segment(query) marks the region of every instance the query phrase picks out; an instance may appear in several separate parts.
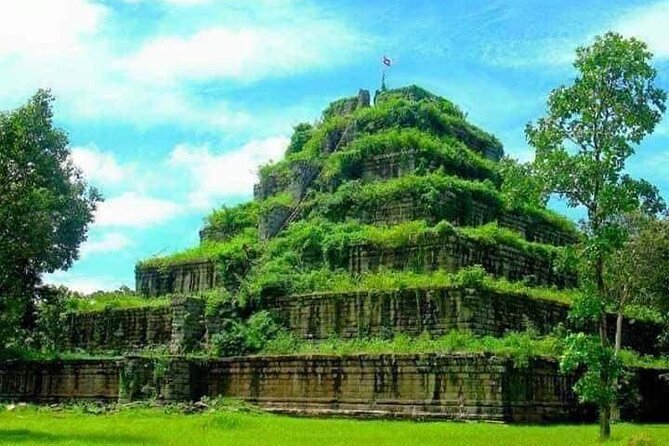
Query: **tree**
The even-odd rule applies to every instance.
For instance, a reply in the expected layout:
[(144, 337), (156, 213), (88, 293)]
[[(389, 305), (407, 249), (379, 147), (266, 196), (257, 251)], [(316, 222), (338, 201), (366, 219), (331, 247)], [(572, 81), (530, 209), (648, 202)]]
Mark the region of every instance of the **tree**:
[[(53, 126), (51, 105), (54, 99), (49, 91), (40, 90), (23, 106), (13, 111), (0, 113), (0, 315), (12, 321), (0, 320), (0, 326), (6, 329), (16, 330), (16, 318), (21, 315), (26, 305), (33, 299), (42, 274), (70, 267), (77, 258), (79, 245), (85, 240), (88, 226), (93, 221), (93, 214), (101, 198), (96, 190), (88, 187), (80, 170), (71, 162), (67, 134)], [(0, 349), (4, 348), (6, 339), (0, 338)]]
[(616, 353), (620, 351), (622, 344), (622, 327), (624, 314), (630, 305), (654, 308), (656, 312), (665, 317), (669, 314), (669, 220), (665, 219), (660, 220), (654, 219), (638, 214), (625, 217), (622, 223), (629, 234), (627, 241), (607, 259), (605, 266), (605, 283), (608, 287), (607, 294), (614, 304), (613, 309), (616, 313), (617, 317), (614, 348)]
[(612, 351), (607, 324), (607, 309), (610, 302), (605, 265), (608, 258), (624, 243), (626, 235), (619, 219), (624, 215), (636, 210), (651, 215), (662, 210), (664, 205), (655, 187), (643, 180), (636, 180), (625, 174), (625, 164), (643, 138), (652, 132), (665, 110), (666, 93), (654, 85), (656, 72), (650, 64), (652, 56), (643, 42), (611, 32), (597, 38), (591, 46), (578, 48), (574, 65), (578, 73), (572, 85), (559, 87), (550, 93), (547, 115), (526, 127), (528, 141), (536, 150), (535, 167), (548, 191), (566, 200), (569, 206), (585, 208), (586, 216), (583, 222), (584, 238), (579, 258), (579, 273), (583, 297), (575, 308), (576, 315), (594, 320), (598, 329), (598, 347), (588, 344), (592, 338), (582, 335), (573, 338), (566, 353), (572, 356), (563, 360), (564, 370), (570, 370), (582, 362), (589, 370), (575, 388), (582, 400), (596, 402), (600, 411), (600, 434), (603, 439), (610, 437), (610, 418), (619, 363)]
[(512, 158), (505, 156), (499, 161), (499, 168), (503, 181), (501, 185), (501, 194), (506, 203), (513, 207), (520, 208), (527, 206), (544, 207), (549, 199), (540, 176), (535, 173), (535, 169), (533, 163), (522, 163)]
[(612, 254), (605, 265), (604, 273), (606, 277), (605, 282), (609, 287), (607, 293), (615, 304), (614, 309), (617, 315), (616, 326), (615, 351), (619, 352), (622, 346), (622, 326), (623, 318), (628, 306), (632, 305), (636, 307), (649, 308), (659, 315), (664, 318), (669, 317), (669, 219), (652, 219), (636, 214), (626, 218), (625, 223), (629, 233), (629, 237), (622, 247)]

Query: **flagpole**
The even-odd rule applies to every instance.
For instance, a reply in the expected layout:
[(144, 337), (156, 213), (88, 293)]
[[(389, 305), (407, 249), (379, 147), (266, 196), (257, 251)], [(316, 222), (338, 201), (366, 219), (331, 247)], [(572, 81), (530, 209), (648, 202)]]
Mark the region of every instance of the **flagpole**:
[(386, 72), (388, 68), (392, 66), (392, 60), (388, 57), (385, 55), (383, 55), (382, 60), (382, 68), (381, 87), (381, 91), (386, 91), (387, 89), (385, 82), (386, 78)]

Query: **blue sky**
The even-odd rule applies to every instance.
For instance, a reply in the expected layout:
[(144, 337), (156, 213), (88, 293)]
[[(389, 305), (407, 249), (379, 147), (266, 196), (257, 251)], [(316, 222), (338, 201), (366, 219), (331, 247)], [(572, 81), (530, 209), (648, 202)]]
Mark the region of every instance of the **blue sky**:
[[(0, 2), (0, 109), (10, 109), (24, 102), (39, 87), (50, 87), (56, 96), (56, 123), (69, 132), (74, 160), (105, 196), (78, 261), (69, 271), (51, 274), (46, 280), (87, 292), (134, 285), (134, 263), (155, 254), (166, 254), (195, 244), (204, 216), (218, 206), (250, 199), (258, 165), (281, 156), (295, 123), (314, 120), (329, 101), (356, 93), (359, 88), (375, 89), (379, 85), (381, 56), (385, 53), (395, 60), (387, 80), (390, 87), (416, 83), (453, 100), (467, 112), (470, 120), (500, 137), (508, 154), (524, 160), (532, 159), (523, 137), (525, 123), (542, 115), (548, 91), (575, 76), (571, 66), (575, 47), (610, 29), (645, 39), (654, 52), (659, 84), (669, 91), (669, 1), (434, 1), (340, 1), (90, 0), (23, 0), (19, 2)], [(630, 165), (631, 173), (654, 182), (669, 198), (669, 120), (665, 119), (652, 137), (645, 141)]]

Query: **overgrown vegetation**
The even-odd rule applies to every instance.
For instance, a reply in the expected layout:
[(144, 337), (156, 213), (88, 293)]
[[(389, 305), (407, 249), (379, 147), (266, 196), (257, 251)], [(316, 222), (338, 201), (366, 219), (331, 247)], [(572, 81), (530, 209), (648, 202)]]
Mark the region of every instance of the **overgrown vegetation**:
[(259, 205), (257, 201), (251, 201), (231, 207), (224, 206), (208, 215), (205, 220), (205, 225), (201, 232), (201, 238), (211, 241), (225, 241), (239, 234), (243, 231), (252, 228), (256, 228), (258, 224), (258, 217)]
[(440, 137), (412, 128), (407, 129), (392, 129), (364, 135), (354, 140), (346, 146), (345, 150), (341, 150), (328, 157), (325, 163), (322, 179), (325, 184), (359, 178), (365, 160), (377, 155), (399, 154), (397, 161), (404, 164), (405, 168), (410, 160), (415, 160), (416, 168), (419, 172), (428, 168), (441, 168), (450, 173), (466, 178), (482, 180), (488, 179), (497, 184), (501, 180), (495, 164), (472, 151), (463, 143), (453, 137)]
[(425, 175), (407, 175), (381, 182), (365, 183), (361, 181), (349, 181), (333, 192), (316, 194), (305, 207), (314, 215), (319, 215), (333, 221), (342, 221), (352, 217), (361, 220), (374, 220), (376, 215), (393, 204), (410, 201), (420, 218), (425, 218), (432, 223), (447, 220), (460, 225), (473, 225), (479, 222), (480, 214), (475, 207), (479, 204), (487, 207), (487, 215), (482, 216), (490, 221), (496, 220), (504, 213), (510, 216), (516, 215), (526, 215), (536, 220), (535, 224), (553, 228), (576, 240), (578, 236), (573, 223), (567, 219), (545, 208), (510, 202), (488, 182), (474, 182), (447, 175), (439, 170)]

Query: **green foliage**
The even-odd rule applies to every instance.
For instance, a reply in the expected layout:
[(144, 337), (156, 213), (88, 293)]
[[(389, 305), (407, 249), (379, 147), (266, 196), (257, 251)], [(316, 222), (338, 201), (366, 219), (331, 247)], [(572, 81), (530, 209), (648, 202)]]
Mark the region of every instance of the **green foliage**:
[(472, 211), (472, 200), (490, 205), (494, 209), (502, 208), (499, 196), (489, 184), (462, 180), (456, 177), (445, 176), (440, 171), (423, 176), (408, 175), (382, 182), (364, 183), (360, 181), (350, 181), (342, 185), (334, 193), (323, 193), (315, 196), (312, 205), (314, 214), (323, 216), (334, 221), (339, 221), (351, 217), (371, 215), (391, 203), (411, 200), (416, 203), (424, 215), (429, 215), (433, 223), (445, 219), (458, 223), (469, 221)]
[(540, 208), (545, 208), (548, 199), (543, 182), (540, 176), (534, 172), (534, 166), (530, 163), (521, 163), (509, 157), (503, 157), (499, 164), (499, 169), (503, 180), (501, 186), (501, 194), (503, 199), (508, 206), (512, 208), (522, 208), (529, 207)]
[(280, 192), (260, 202), (259, 209), (259, 213), (262, 215), (266, 215), (273, 211), (274, 209), (279, 208), (291, 208), (294, 206), (295, 202), (293, 195), (289, 192)]
[(353, 97), (341, 98), (336, 100), (332, 102), (326, 107), (322, 113), (323, 120), (326, 121), (335, 117), (350, 113), (356, 108), (358, 100), (357, 96), (351, 96)]
[(36, 286), (40, 283), (41, 274), (69, 268), (78, 256), (78, 248), (85, 239), (88, 226), (92, 221), (94, 212), (101, 198), (96, 190), (88, 187), (80, 171), (72, 162), (66, 133), (54, 127), (52, 109), (53, 97), (49, 91), (39, 90), (25, 105), (13, 111), (0, 113), (0, 298), (0, 351), (11, 336), (11, 331), (17, 329), (17, 318), (33, 298)]
[(251, 201), (231, 207), (225, 206), (206, 217), (206, 224), (201, 233), (203, 237), (209, 240), (220, 241), (226, 240), (249, 228), (257, 227), (258, 221), (259, 204), (255, 201)]
[(267, 343), (263, 353), (270, 354), (329, 354), (333, 355), (378, 354), (465, 353), (489, 353), (498, 356), (512, 357), (518, 366), (527, 366), (531, 357), (536, 356), (555, 357), (561, 349), (560, 339), (547, 337), (539, 338), (533, 332), (517, 333), (510, 333), (502, 337), (485, 336), (479, 337), (465, 331), (453, 330), (442, 336), (433, 338), (426, 332), (417, 337), (411, 337), (404, 334), (397, 334), (392, 339), (372, 338), (360, 338), (343, 340), (335, 338), (323, 341), (313, 342), (293, 339), (287, 334), (283, 334)]
[(138, 263), (138, 268), (151, 267), (156, 267), (161, 268), (184, 263), (211, 260), (223, 261), (232, 258), (244, 257), (247, 251), (253, 251), (257, 245), (257, 230), (254, 228), (247, 228), (237, 235), (226, 241), (218, 242), (205, 240), (199, 245), (171, 255), (162, 257), (153, 257)]
[(391, 97), (372, 107), (358, 109), (351, 117), (351, 121), (358, 133), (375, 133), (385, 129), (398, 128), (414, 128), (442, 137), (453, 137), (460, 140), (471, 149), (478, 152), (491, 149), (501, 152), (502, 147), (498, 140), (491, 135), (466, 122), (463, 116), (457, 114), (453, 114), (449, 107), (440, 102), (426, 100), (412, 101), (399, 97)]
[(521, 207), (507, 205), (500, 194), (487, 182), (473, 182), (445, 175), (438, 171), (423, 176), (409, 175), (381, 182), (365, 183), (358, 181), (350, 181), (342, 185), (335, 192), (315, 194), (307, 207), (313, 216), (322, 216), (333, 221), (372, 216), (390, 203), (410, 200), (416, 204), (418, 213), (428, 216), (431, 223), (447, 220), (459, 225), (470, 225), (476, 220), (473, 206), (474, 202), (482, 203), (490, 208), (490, 220), (497, 219), (502, 213), (526, 215), (535, 220), (535, 224), (549, 226), (576, 240), (578, 236), (573, 222), (547, 209), (528, 205)]
[[(356, 245), (365, 244), (381, 248), (395, 248), (427, 242), (435, 243), (446, 237), (462, 238), (482, 244), (511, 246), (530, 256), (556, 263), (564, 250), (560, 248), (526, 241), (518, 234), (493, 224), (468, 228), (456, 228), (444, 220), (433, 227), (422, 221), (412, 221), (388, 227), (365, 225), (352, 221), (336, 223), (320, 219), (295, 222), (280, 235), (268, 243), (262, 256), (243, 286), (243, 294), (250, 299), (273, 295), (289, 294), (309, 291), (308, 286), (314, 284), (329, 273), (319, 272), (323, 268), (333, 270), (332, 281), (344, 283), (343, 279), (335, 275), (336, 271), (348, 267), (349, 250)], [(332, 287), (336, 284), (326, 280)]]
[(288, 156), (292, 154), (301, 152), (303, 148), (307, 141), (311, 138), (313, 130), (313, 126), (308, 123), (301, 123), (296, 125), (288, 147), (286, 151), (286, 155)]
[[(357, 108), (352, 105), (356, 98), (347, 98), (336, 101), (323, 113), (323, 122), (312, 127), (302, 124), (296, 127), (286, 158), (281, 161), (262, 166), (259, 171), (261, 184), (279, 184), (283, 189), (290, 183), (292, 172), (291, 168), (295, 163), (307, 161), (320, 164), (327, 158), (326, 147), (331, 151), (337, 146), (339, 150), (345, 149), (336, 143), (345, 132), (353, 132), (357, 138), (387, 130), (413, 129), (413, 138), (410, 133), (405, 136), (411, 142), (419, 145), (425, 142), (425, 153), (433, 152), (447, 164), (467, 171), (474, 175), (494, 175), (491, 165), (469, 154), (465, 147), (478, 152), (489, 150), (501, 153), (503, 148), (497, 139), (466, 122), (461, 111), (447, 100), (439, 98), (415, 86), (404, 89), (385, 92), (374, 107)], [(391, 139), (383, 142), (382, 138), (369, 141), (376, 144), (376, 148), (367, 147), (371, 150), (382, 150), (382, 144), (392, 143)], [(422, 131), (440, 138), (444, 141), (432, 140), (426, 135), (421, 138), (417, 136)], [(359, 143), (358, 149), (366, 148), (364, 143)]]
[(236, 356), (259, 352), (265, 348), (268, 343), (278, 335), (281, 330), (280, 326), (276, 323), (270, 313), (266, 311), (261, 311), (254, 314), (246, 321), (228, 320), (227, 323), (220, 332), (213, 335), (210, 342), (211, 346), (211, 352), (215, 357)]
[(466, 118), (464, 114), (455, 104), (428, 91), (416, 85), (410, 85), (410, 86), (387, 90), (379, 93), (375, 99), (375, 106), (379, 106), (392, 99), (401, 99), (413, 102), (418, 102), (422, 101), (435, 103), (443, 113), (451, 115), (462, 119)]
[(565, 350), (561, 359), (560, 368), (565, 373), (572, 373), (583, 369), (583, 373), (576, 383), (574, 389), (581, 402), (594, 402), (599, 407), (610, 407), (617, 399), (617, 389), (610, 384), (618, 379), (622, 373), (622, 362), (615, 354), (612, 348), (602, 345), (597, 336), (590, 336), (583, 333), (577, 333), (568, 336), (565, 343)]
[(95, 311), (101, 311), (118, 308), (127, 308), (150, 307), (169, 305), (169, 296), (165, 296), (150, 298), (125, 290), (108, 292), (100, 291), (84, 296), (77, 293), (69, 293), (64, 301), (64, 309), (67, 311), (88, 312)]

